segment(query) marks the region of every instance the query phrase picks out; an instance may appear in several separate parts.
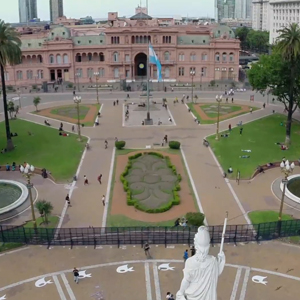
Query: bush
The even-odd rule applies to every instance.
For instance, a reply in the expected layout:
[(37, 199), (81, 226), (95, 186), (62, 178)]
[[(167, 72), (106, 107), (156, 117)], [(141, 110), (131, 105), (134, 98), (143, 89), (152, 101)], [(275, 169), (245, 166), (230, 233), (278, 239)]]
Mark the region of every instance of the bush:
[(205, 215), (203, 213), (197, 212), (189, 212), (191, 213), (187, 213), (185, 217), (186, 217), (187, 220), (189, 225), (191, 226), (195, 226), (200, 227), (198, 226), (203, 226), (204, 224)]
[(161, 153), (155, 152), (145, 152), (145, 154), (156, 156), (160, 158), (164, 158), (164, 157)]
[(143, 153), (138, 153), (136, 154), (131, 156), (127, 159), (131, 160), (135, 159), (143, 155), (141, 154)]
[(177, 141), (170, 141), (169, 143), (169, 147), (172, 149), (180, 149), (180, 147), (181, 143)]
[(126, 143), (125, 141), (116, 141), (115, 143), (115, 147), (120, 150), (124, 148)]

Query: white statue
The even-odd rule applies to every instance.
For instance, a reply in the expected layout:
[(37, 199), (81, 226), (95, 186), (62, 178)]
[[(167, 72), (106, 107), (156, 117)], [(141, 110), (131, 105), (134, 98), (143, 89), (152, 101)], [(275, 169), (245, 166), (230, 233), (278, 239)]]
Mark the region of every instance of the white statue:
[(184, 270), (183, 269), (184, 277), (182, 281), (180, 289), (176, 295), (176, 300), (217, 300), (217, 288), (218, 278), (221, 274), (225, 265), (225, 255), (222, 250), (223, 246), (223, 241), (222, 243), (221, 250), (217, 258), (208, 254), (210, 247), (210, 235), (207, 227), (203, 226), (199, 227), (194, 239), (194, 244), (196, 251), (195, 255), (187, 259)]

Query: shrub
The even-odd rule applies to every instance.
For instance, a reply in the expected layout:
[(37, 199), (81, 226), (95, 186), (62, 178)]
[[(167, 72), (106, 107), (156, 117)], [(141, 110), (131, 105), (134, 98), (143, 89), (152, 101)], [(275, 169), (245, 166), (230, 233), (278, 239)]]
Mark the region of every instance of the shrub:
[(145, 152), (145, 154), (156, 156), (160, 158), (164, 158), (164, 157), (161, 153), (155, 152)]
[(125, 141), (116, 141), (115, 143), (115, 147), (120, 150), (124, 148), (126, 143)]
[(131, 156), (127, 159), (131, 160), (135, 159), (143, 155), (141, 154), (143, 153), (138, 153), (136, 154)]
[(169, 143), (169, 147), (172, 149), (180, 149), (180, 147), (181, 143), (177, 141), (170, 141)]
[(187, 220), (189, 225), (191, 226), (195, 226), (200, 227), (198, 226), (203, 226), (204, 224), (205, 215), (203, 213), (197, 212), (191, 212), (187, 213), (186, 216), (185, 216)]

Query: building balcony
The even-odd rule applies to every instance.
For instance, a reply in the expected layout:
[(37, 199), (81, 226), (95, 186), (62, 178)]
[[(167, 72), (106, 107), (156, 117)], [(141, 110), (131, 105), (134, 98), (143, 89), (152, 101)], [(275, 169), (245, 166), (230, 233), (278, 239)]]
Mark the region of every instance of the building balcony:
[(49, 68), (63, 68), (61, 69), (65, 68), (69, 68), (71, 67), (71, 63), (59, 63), (61, 64), (55, 63), (48, 63), (44, 65)]
[(172, 65), (176, 64), (176, 61), (168, 60), (161, 60), (160, 63), (161, 61), (161, 65)]
[[(120, 61), (110, 61), (109, 64), (112, 65), (116, 66), (120, 66), (124, 64), (124, 62)], [(127, 63), (130, 64), (130, 62)]]

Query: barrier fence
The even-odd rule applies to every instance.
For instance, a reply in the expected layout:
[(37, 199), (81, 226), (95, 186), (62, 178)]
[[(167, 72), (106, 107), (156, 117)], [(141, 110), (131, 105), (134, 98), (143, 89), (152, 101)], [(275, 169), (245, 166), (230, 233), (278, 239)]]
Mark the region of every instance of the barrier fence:
[[(142, 245), (147, 242), (151, 244), (160, 244), (164, 245), (185, 244), (192, 245), (195, 234), (197, 231), (197, 227), (115, 227), (63, 228), (58, 229), (40, 228), (37, 229), (20, 226), (16, 227), (12, 226), (0, 226), (0, 242), (5, 243), (22, 243), (30, 245), (63, 246), (67, 245), (71, 247), (76, 246), (91, 245), (95, 247), (102, 245), (116, 245), (118, 246), (131, 244), (138, 245)], [(225, 238), (225, 243), (256, 242), (280, 238), (300, 235), (300, 220), (290, 220), (279, 222), (264, 223), (253, 225), (228, 225), (226, 229)], [(208, 226), (211, 238), (211, 244), (221, 243), (223, 225), (217, 226)]]

